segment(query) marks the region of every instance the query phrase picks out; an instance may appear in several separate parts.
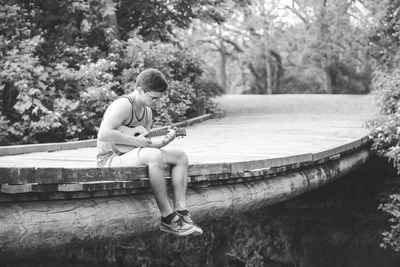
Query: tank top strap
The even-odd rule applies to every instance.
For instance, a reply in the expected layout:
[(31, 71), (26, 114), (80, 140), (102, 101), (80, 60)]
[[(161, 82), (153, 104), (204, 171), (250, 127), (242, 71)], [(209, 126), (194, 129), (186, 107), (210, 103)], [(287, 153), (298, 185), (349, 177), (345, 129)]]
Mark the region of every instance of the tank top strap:
[(129, 122), (130, 123), (128, 123), (124, 126), (128, 126), (132, 123), (134, 116), (134, 102), (131, 96), (127, 95), (123, 95), (125, 96), (121, 96), (120, 98), (127, 98), (128, 100), (131, 104), (131, 118)]

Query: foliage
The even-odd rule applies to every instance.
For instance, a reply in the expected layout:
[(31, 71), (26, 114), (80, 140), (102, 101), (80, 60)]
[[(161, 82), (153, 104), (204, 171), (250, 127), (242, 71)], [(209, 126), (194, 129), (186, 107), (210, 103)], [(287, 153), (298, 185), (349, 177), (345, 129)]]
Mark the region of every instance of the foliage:
[(374, 81), (374, 85), (379, 96), (378, 101), (380, 108), (380, 116), (370, 123), (371, 135), (373, 142), (372, 148), (381, 156), (387, 157), (391, 162), (392, 160), (394, 166), (400, 170), (400, 161), (398, 157), (400, 146), (400, 85), (399, 81), (400, 75), (400, 70), (396, 69), (390, 73), (382, 72), (377, 73)]
[[(400, 173), (400, 81), (400, 69), (397, 68), (389, 72), (385, 71), (377, 72), (374, 82), (374, 87), (376, 88), (378, 96), (378, 103), (380, 107), (380, 115), (369, 123), (371, 131), (371, 137), (373, 141), (372, 148), (378, 155), (387, 158), (397, 170), (398, 174)], [(400, 251), (400, 214), (399, 187), (398, 189), (388, 193), (389, 196), (383, 201), (379, 208), (391, 215), (390, 224), (390, 229), (383, 233), (383, 241), (382, 246), (396, 251)]]
[(280, 92), (284, 94), (290, 94), (303, 93), (308, 94), (325, 93), (321, 87), (323, 74), (321, 70), (317, 68), (311, 68), (303, 69), (295, 67), (288, 67), (285, 72), (282, 78)]
[(338, 0), (318, 1), (303, 0), (287, 2), (275, 0), (267, 1), (253, 0), (240, 5), (228, 1), (224, 4), (226, 20), (219, 24), (208, 21), (196, 21), (192, 24), (190, 33), (183, 31), (180, 41), (203, 57), (204, 62), (218, 74), (218, 80), (228, 93), (347, 93), (356, 94), (370, 92), (373, 61), (368, 52), (368, 36), (375, 14), (379, 13), (381, 2), (365, 1), (342, 1)]
[(398, 266), (399, 259), (394, 257), (377, 246), (380, 239), (380, 230), (385, 224), (385, 218), (376, 208), (376, 198), (384, 187), (382, 181), (376, 178), (383, 170), (372, 164), (358, 174), (353, 172), (350, 176), (288, 201), (244, 213), (224, 213), (222, 217), (213, 216), (207, 221), (198, 221), (205, 233), (201, 236), (189, 236), (184, 238), (161, 232), (157, 230), (130, 237), (123, 241), (98, 243), (84, 247), (61, 251), (53, 257), (68, 262), (101, 266), (206, 266), (246, 266), (250, 267), (269, 266), (329, 267), (338, 266)]
[[(119, 263), (120, 266), (225, 266), (264, 266), (265, 262), (274, 262), (291, 263), (299, 259), (291, 256), (293, 240), (293, 232), (288, 221), (281, 218), (274, 218), (276, 215), (266, 208), (261, 213), (251, 212), (246, 214), (230, 215), (222, 220), (215, 220), (204, 223), (206, 231), (201, 237), (180, 238), (172, 235), (156, 233), (147, 233), (129, 240), (115, 244), (93, 246), (70, 252), (69, 251), (61, 252), (61, 257), (67, 258), (73, 255), (77, 261), (103, 265)], [(265, 218), (267, 213), (270, 218)]]
[[(155, 121), (158, 126), (175, 122), (186, 119), (190, 115), (198, 115), (188, 110), (193, 110), (196, 97), (200, 95), (205, 95), (202, 88), (198, 87), (202, 72), (198, 61), (187, 52), (180, 49), (173, 45), (150, 41), (146, 42), (137, 37), (124, 41), (114, 40), (109, 54), (95, 61), (89, 56), (92, 50), (78, 49), (89, 59), (72, 68), (68, 62), (57, 63), (53, 69), (41, 66), (38, 58), (31, 55), (22, 57), (5, 57), (4, 68), (0, 73), (2, 80), (9, 81), (6, 85), (18, 93), (15, 104), (4, 118), (1, 125), (8, 125), (7, 133), (11, 136), (1, 140), (4, 144), (22, 142), (26, 143), (84, 139), (95, 137), (103, 114), (109, 103), (119, 95), (131, 92), (132, 88), (132, 83), (143, 69), (153, 67), (160, 69), (170, 82), (168, 93), (162, 98), (160, 107), (163, 111), (155, 111)], [(204, 87), (207, 97), (214, 96), (212, 91)], [(29, 76), (29, 84), (23, 83), (25, 76)], [(16, 116), (14, 110), (18, 111), (19, 116)]]
[(119, 85), (119, 82), (114, 80), (112, 72), (116, 66), (116, 62), (105, 59), (100, 59), (96, 62), (90, 62), (85, 65), (81, 65), (79, 70), (67, 68), (65, 64), (58, 64), (55, 69), (54, 77), (54, 81), (59, 89), (53, 105), (54, 110), (62, 116), (62, 126), (51, 136), (59, 136), (60, 140), (67, 139), (74, 139), (93, 138), (95, 137), (103, 115), (108, 105), (116, 98), (116, 93), (111, 89)]
[(0, 49), (2, 56), (0, 59), (0, 93), (2, 97), (1, 105), (0, 124), (2, 127), (8, 126), (0, 142), (2, 145), (19, 139), (23, 142), (34, 140), (34, 136), (46, 132), (55, 127), (59, 126), (59, 117), (47, 106), (46, 99), (53, 94), (53, 88), (49, 88), (46, 84), (49, 78), (49, 69), (41, 65), (37, 56), (34, 55), (34, 51), (43, 40), (40, 35), (34, 35), (30, 29), (31, 23), (28, 18), (28, 13), (17, 5), (0, 6), (0, 22), (1, 36)]
[(190, 24), (192, 20), (196, 18), (209, 17), (218, 22), (225, 20), (215, 8), (223, 1), (219, 0), (215, 1), (209, 0), (191, 0), (183, 1), (175, 0), (169, 1), (145, 0), (133, 1), (125, 0), (120, 2), (117, 14), (122, 33), (128, 33), (134, 29), (136, 33), (142, 36), (147, 40), (153, 40), (169, 41), (174, 32), (174, 28), (187, 28)]
[[(378, 98), (377, 98), (380, 109), (380, 114), (374, 120), (369, 123), (371, 130), (371, 137), (373, 141), (372, 148), (377, 154), (388, 159), (400, 175), (400, 85), (399, 81), (400, 75), (400, 65), (398, 49), (400, 44), (399, 40), (400, 28), (400, 17), (399, 13), (400, 9), (400, 1), (390, 0), (386, 2), (385, 14), (381, 19), (378, 26), (371, 37), (371, 52), (380, 64), (380, 68), (376, 72), (373, 82)], [(396, 251), (400, 251), (400, 215), (399, 186), (393, 186), (394, 190), (387, 192), (387, 196), (382, 202), (379, 208), (390, 215), (390, 228), (383, 233), (383, 242), (382, 246)]]
[(382, 233), (383, 237), (383, 242), (381, 245), (382, 247), (387, 249), (389, 248), (396, 252), (400, 252), (400, 223), (399, 219), (400, 215), (400, 194), (396, 193), (391, 194), (387, 200), (379, 206), (379, 208), (390, 215), (391, 215), (391, 219), (389, 221), (391, 224), (389, 230)]
[(100, 51), (107, 52), (113, 39), (126, 40), (135, 35), (140, 35), (146, 40), (170, 42), (175, 28), (184, 28), (188, 26), (193, 18), (205, 16), (212, 16), (219, 21), (223, 19), (215, 10), (214, 6), (217, 2), (208, 0), (194, 1), (148, 1), (138, 0), (134, 1), (124, 0), (120, 1), (104, 0), (75, 0), (71, 1), (51, 0), (24, 1), (5, 0), (9, 2), (16, 2), (20, 5), (30, 10), (35, 10), (35, 15), (31, 18), (36, 24), (35, 30), (44, 32), (45, 41), (40, 48), (40, 55), (44, 60), (53, 62), (65, 59), (64, 50), (73, 45), (78, 48), (97, 47)]
[[(289, 41), (290, 62), (296, 66), (293, 67), (299, 69), (296, 73), (301, 73), (296, 78), (302, 83), (307, 81), (311, 81), (311, 85), (316, 82), (320, 85), (316, 92), (333, 93), (368, 93), (370, 89), (371, 72), (370, 70), (372, 62), (367, 53), (367, 37), (368, 29), (363, 25), (352, 21), (352, 17), (357, 17), (361, 21), (367, 21), (367, 19), (363, 19), (361, 14), (369, 11), (367, 10), (359, 9), (345, 1), (333, 1), (325, 1), (324, 5), (319, 7), (318, 4), (311, 4), (305, 1), (297, 8), (293, 7), (293, 12), (300, 11), (300, 16), (303, 20), (303, 29), (297, 26), (288, 30), (293, 34)], [(311, 16), (299, 8), (309, 7), (315, 11)], [(285, 83), (281, 86), (285, 89)], [(306, 35), (302, 34), (305, 30)]]
[(195, 93), (193, 88), (189, 82), (185, 81), (174, 81), (168, 84), (169, 89), (160, 101), (159, 107), (154, 114), (156, 117), (155, 121), (155, 125), (161, 126), (164, 125), (168, 125), (174, 122), (182, 121), (187, 119), (186, 114), (187, 111), (193, 103), (195, 98)]
[(372, 56), (382, 65), (391, 68), (396, 67), (399, 63), (398, 50), (400, 46), (400, 5), (398, 0), (386, 0), (385, 3), (385, 8), (383, 9), (384, 15), (380, 19), (379, 23), (370, 37), (370, 51)]
[[(129, 85), (143, 69), (153, 67), (162, 71), (170, 82), (170, 91), (162, 100), (163, 112), (156, 111), (155, 121), (159, 124), (175, 122), (196, 115), (195, 99), (204, 94), (209, 99), (218, 93), (199, 86), (203, 70), (198, 59), (187, 50), (181, 50), (177, 44), (159, 42), (155, 37), (153, 41), (148, 41), (132, 32), (138, 29), (122, 24), (115, 28), (110, 19), (121, 6), (129, 3), (122, 1), (119, 6), (112, 1), (53, 1), (43, 0), (27, 2), (8, 0), (0, 8), (0, 128), (0, 144), (4, 145), (13, 144), (47, 142), (95, 138), (103, 114), (109, 103), (118, 96), (133, 90)], [(186, 27), (192, 18), (210, 11), (198, 9), (198, 3), (193, 2), (182, 5), (176, 2), (180, 7), (174, 11), (188, 13), (187, 17), (175, 18), (180, 27)], [(180, 14), (173, 13), (164, 17), (140, 18), (149, 26), (156, 22), (162, 24)], [(130, 38), (126, 40), (116, 38), (115, 29), (124, 29), (125, 37), (129, 33)], [(153, 3), (168, 9), (168, 4), (157, 1)], [(153, 16), (161, 15), (162, 11), (155, 9)], [(140, 6), (129, 6), (140, 11)], [(163, 31), (162, 35), (166, 37), (169, 31)]]

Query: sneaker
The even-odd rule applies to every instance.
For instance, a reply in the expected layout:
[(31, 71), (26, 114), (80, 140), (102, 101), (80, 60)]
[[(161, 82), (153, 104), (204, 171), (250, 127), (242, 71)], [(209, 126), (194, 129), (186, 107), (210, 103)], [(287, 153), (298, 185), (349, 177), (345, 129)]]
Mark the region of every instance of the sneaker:
[(191, 224), (187, 223), (180, 216), (176, 216), (172, 219), (171, 224), (167, 224), (161, 221), (160, 228), (160, 230), (165, 232), (174, 234), (180, 236), (185, 236), (191, 234), (197, 230), (195, 226)]
[(196, 231), (193, 232), (193, 235), (201, 235), (203, 234), (203, 230), (196, 224), (194, 222), (191, 215), (190, 214), (189, 212), (187, 215), (183, 215), (175, 211), (175, 213), (183, 219), (183, 221), (196, 227)]

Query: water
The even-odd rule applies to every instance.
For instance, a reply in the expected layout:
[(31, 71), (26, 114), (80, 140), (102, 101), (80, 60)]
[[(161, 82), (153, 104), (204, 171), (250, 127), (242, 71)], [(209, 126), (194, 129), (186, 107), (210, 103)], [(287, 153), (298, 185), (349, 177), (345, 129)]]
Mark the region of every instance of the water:
[(314, 266), (385, 267), (400, 266), (400, 257), (380, 247), (382, 232), (388, 228), (388, 216), (377, 209), (380, 197), (388, 185), (389, 178), (394, 176), (387, 166), (375, 160), (368, 166), (324, 187), (286, 202), (243, 214), (226, 216), (223, 220), (202, 222), (205, 233), (202, 237), (190, 237), (180, 238), (158, 232), (148, 233), (123, 243), (92, 246), (59, 253), (51, 258), (37, 258), (22, 262), (5, 264), (10, 267), (43, 266), (77, 267), (86, 266), (268, 266), (272, 267), (291, 266)]

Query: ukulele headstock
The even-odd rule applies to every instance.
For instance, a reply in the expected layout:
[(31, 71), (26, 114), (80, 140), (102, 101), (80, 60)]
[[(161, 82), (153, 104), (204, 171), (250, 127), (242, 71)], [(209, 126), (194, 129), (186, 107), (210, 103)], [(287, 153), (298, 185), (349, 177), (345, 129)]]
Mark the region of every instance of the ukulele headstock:
[(187, 135), (186, 132), (186, 130), (182, 128), (175, 128), (176, 136), (177, 137), (183, 137)]

